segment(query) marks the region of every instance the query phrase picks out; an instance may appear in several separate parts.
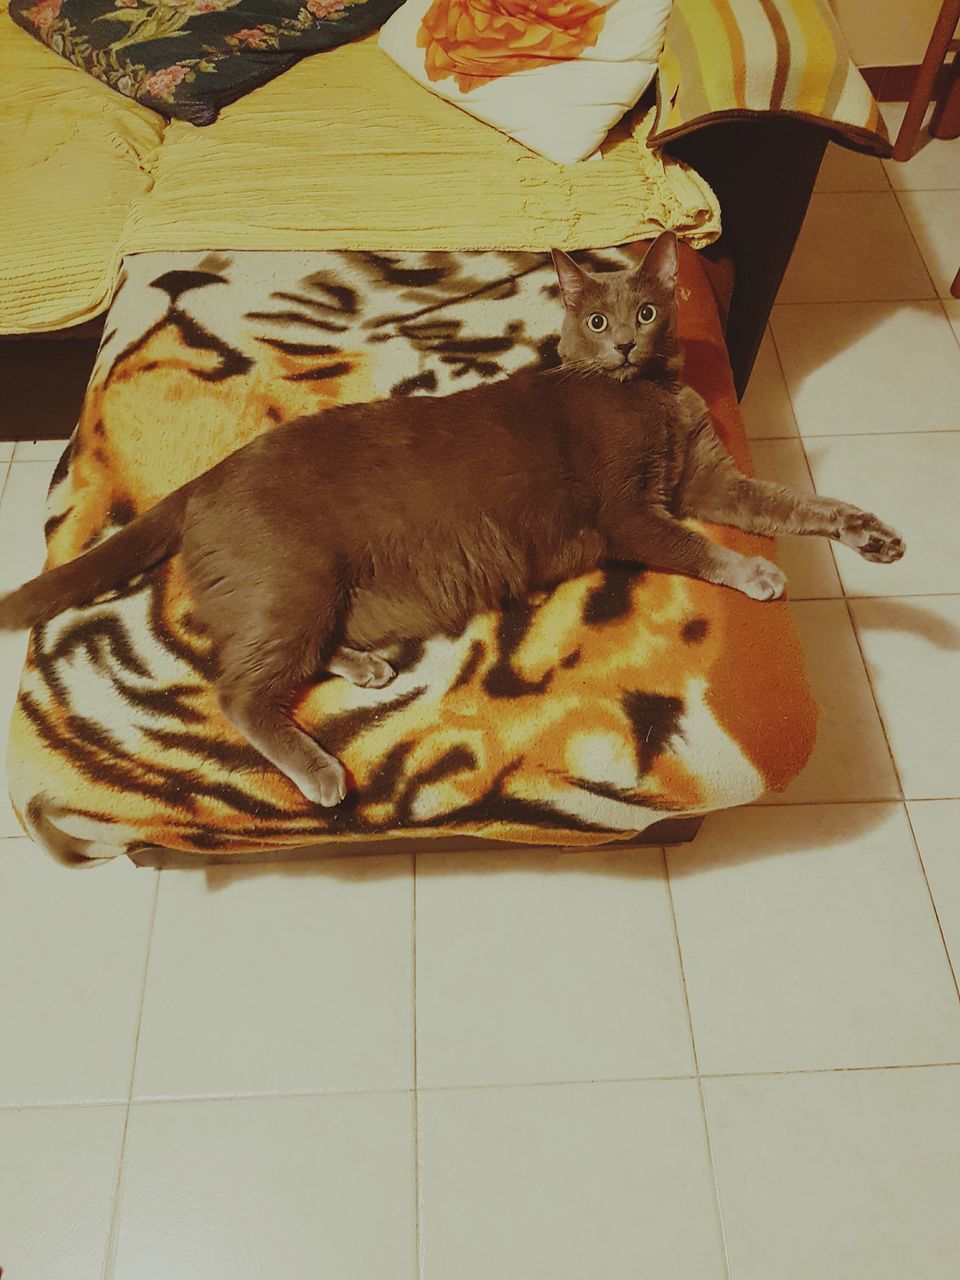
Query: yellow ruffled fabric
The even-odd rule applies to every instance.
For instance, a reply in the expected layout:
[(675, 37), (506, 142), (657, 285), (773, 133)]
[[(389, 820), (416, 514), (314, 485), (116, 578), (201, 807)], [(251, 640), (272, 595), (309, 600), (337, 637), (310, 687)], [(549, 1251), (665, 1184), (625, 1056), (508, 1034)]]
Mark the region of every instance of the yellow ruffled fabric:
[(425, 91), (378, 50), (375, 36), (308, 59), (225, 110), (213, 126), (200, 129), (179, 121), (171, 124), (101, 85), (29, 36), (0, 14), (0, 128), (5, 139), (0, 158), (0, 333), (42, 332), (80, 323), (102, 312), (110, 300), (123, 254), (147, 251), (214, 249), (522, 249), (606, 247), (673, 228), (697, 248), (717, 238), (720, 224), (717, 200), (701, 177), (645, 144), (653, 113), (620, 125), (604, 145), (602, 158), (559, 167)]

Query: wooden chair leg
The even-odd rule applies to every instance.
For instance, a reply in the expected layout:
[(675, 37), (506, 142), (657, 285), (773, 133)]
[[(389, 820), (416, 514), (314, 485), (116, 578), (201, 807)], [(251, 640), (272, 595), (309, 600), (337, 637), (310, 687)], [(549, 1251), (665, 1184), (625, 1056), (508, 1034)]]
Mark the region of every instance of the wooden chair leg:
[(954, 139), (960, 136), (960, 52), (956, 52), (953, 59), (949, 83), (939, 98), (929, 125), (931, 136), (941, 139)]
[(910, 158), (928, 105), (932, 96), (935, 79), (951, 44), (960, 16), (960, 0), (944, 0), (931, 38), (893, 150), (893, 158), (902, 162)]
[(960, 298), (960, 271), (959, 269), (951, 285), (950, 290), (952, 296), (956, 298)]

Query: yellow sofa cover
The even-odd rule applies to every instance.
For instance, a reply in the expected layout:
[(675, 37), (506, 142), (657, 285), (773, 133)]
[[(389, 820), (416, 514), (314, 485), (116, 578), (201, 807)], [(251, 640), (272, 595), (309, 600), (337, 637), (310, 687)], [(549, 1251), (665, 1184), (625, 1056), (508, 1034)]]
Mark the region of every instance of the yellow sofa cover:
[(719, 235), (719, 206), (705, 181), (653, 145), (718, 120), (773, 113), (820, 121), (842, 141), (881, 153), (889, 148), (876, 105), (848, 55), (825, 0), (676, 0), (660, 61), (657, 105), (620, 123), (594, 160), (558, 167), (424, 90), (378, 50), (375, 36), (308, 59), (224, 110), (208, 129), (168, 121), (98, 83), (17, 28), (0, 2), (0, 334), (43, 332), (79, 324), (106, 310), (124, 254), (171, 250), (486, 249), (599, 248), (648, 237), (669, 226), (698, 248)]

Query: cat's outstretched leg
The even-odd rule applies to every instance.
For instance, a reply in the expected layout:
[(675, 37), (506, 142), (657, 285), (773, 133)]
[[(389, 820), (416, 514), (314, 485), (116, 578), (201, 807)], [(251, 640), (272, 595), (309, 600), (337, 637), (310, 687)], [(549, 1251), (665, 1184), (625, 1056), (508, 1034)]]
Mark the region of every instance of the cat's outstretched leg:
[(345, 797), (347, 789), (346, 774), (340, 762), (297, 725), (292, 718), (291, 708), (305, 681), (312, 673), (304, 659), (304, 644), (277, 643), (277, 638), (265, 639), (261, 645), (247, 637), (228, 641), (220, 656), (221, 674), (216, 686), (219, 702), (228, 720), (245, 735), (254, 747), (292, 781), (306, 798), (325, 807), (335, 806)]
[(307, 799), (326, 807), (337, 805), (347, 792), (346, 772), (340, 762), (294, 722), (291, 711), (305, 684), (316, 674), (338, 631), (344, 589), (332, 564), (325, 565), (319, 556), (307, 573), (293, 556), (277, 555), (277, 563), (268, 574), (240, 538), (221, 540), (190, 530), (184, 546), (184, 558), (197, 614), (210, 633), (219, 667), (216, 690), (224, 715), (262, 755), (288, 777)]
[(906, 547), (901, 534), (874, 515), (848, 503), (827, 497), (799, 494), (773, 482), (747, 477), (738, 470), (715, 435), (711, 431), (702, 434), (695, 445), (682, 498), (682, 514), (768, 536), (786, 533), (807, 536), (823, 536), (850, 546), (866, 559), (878, 563), (890, 563), (903, 557)]
[(396, 671), (386, 660), (375, 653), (353, 649), (343, 646), (337, 650), (326, 664), (326, 670), (335, 675), (340, 676), (361, 687), (380, 688), (390, 683), (396, 677)]
[(750, 557), (713, 543), (664, 512), (649, 509), (622, 519), (609, 539), (610, 558), (637, 561), (655, 568), (684, 573), (704, 580), (733, 588), (754, 599), (765, 601), (780, 597), (785, 590), (786, 580), (782, 572), (775, 564), (761, 557)]

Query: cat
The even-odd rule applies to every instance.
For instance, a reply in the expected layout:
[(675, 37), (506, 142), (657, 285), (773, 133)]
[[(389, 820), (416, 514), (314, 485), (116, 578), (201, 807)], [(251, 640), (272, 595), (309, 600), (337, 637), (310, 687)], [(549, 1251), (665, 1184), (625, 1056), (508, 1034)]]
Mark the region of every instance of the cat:
[(689, 516), (767, 535), (791, 533), (827, 536), (852, 547), (868, 560), (891, 562), (904, 554), (903, 539), (873, 515), (829, 498), (801, 495), (740, 473), (714, 431), (703, 399), (680, 381), (681, 355), (676, 336), (677, 242), (664, 232), (636, 268), (593, 277), (558, 249), (553, 254), (564, 312), (557, 370), (534, 369), (444, 397), (412, 397), (338, 406), (264, 433), (70, 563), (52, 569), (0, 600), (0, 630), (30, 626), (99, 596), (180, 551), (197, 617), (211, 636), (218, 663), (217, 693), (224, 715), (315, 804), (334, 806), (347, 794), (343, 765), (294, 723), (290, 709), (304, 685), (321, 669), (366, 687), (384, 687), (396, 674), (381, 651), (402, 640), (460, 631), (472, 615), (615, 561), (638, 562), (736, 589), (761, 602), (781, 596), (786, 580), (776, 564), (716, 545), (681, 522)]

